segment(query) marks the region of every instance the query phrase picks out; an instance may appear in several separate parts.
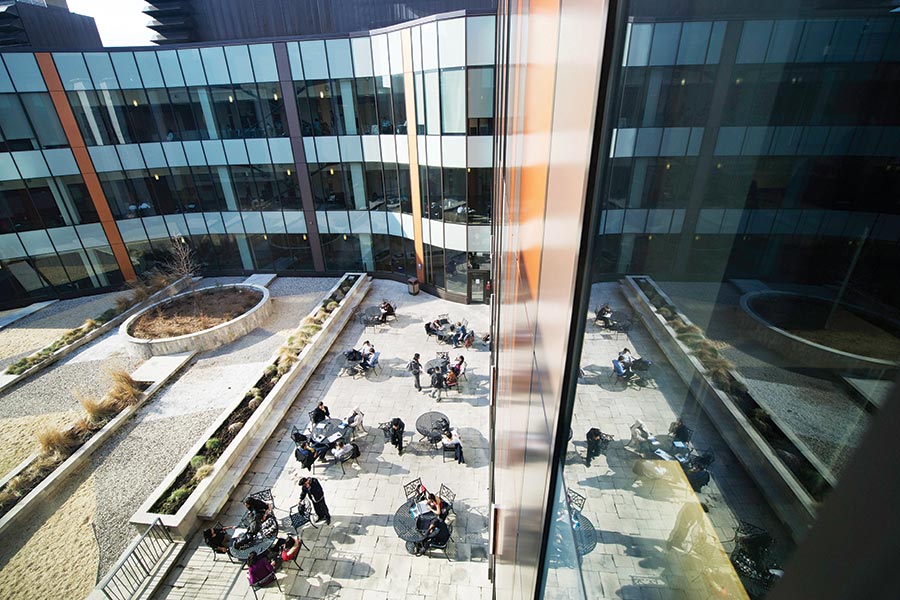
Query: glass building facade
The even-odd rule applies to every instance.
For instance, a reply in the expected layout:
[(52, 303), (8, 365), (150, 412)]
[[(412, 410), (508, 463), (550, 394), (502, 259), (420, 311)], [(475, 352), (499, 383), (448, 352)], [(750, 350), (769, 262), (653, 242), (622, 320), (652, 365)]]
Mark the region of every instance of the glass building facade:
[(364, 270), (397, 278), (418, 277), (426, 289), (460, 302), (482, 301), (489, 276), (493, 124), (494, 16), (435, 17), (359, 36), (266, 43), (101, 52), (3, 53), (0, 74), (0, 185), (3, 191), (0, 201), (0, 279), (6, 306), (112, 286), (165, 262), (173, 239), (186, 239), (195, 248), (205, 274), (236, 274), (264, 271), (293, 274)]
[[(544, 11), (504, 2), (499, 9), (496, 166), (492, 469), (493, 565), (496, 598), (885, 598), (897, 593), (892, 571), (891, 500), (897, 478), (884, 475), (885, 434), (896, 422), (896, 377), (900, 363), (900, 301), (891, 277), (900, 262), (900, 120), (893, 109), (900, 84), (900, 17), (889, 8), (840, 3), (651, 2), (640, 0), (594, 3), (565, 0)], [(844, 561), (849, 548), (867, 566), (858, 570)]]

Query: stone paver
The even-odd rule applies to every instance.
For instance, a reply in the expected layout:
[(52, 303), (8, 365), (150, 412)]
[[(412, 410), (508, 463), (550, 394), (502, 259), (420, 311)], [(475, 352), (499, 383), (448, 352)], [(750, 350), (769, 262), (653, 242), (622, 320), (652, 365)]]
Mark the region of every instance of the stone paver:
[[(577, 389), (573, 421), (573, 437), (566, 456), (565, 479), (567, 487), (587, 497), (583, 513), (596, 526), (598, 546), (582, 558), (581, 569), (589, 596), (607, 598), (696, 598), (697, 565), (688, 562), (690, 556), (668, 550), (666, 546), (681, 505), (674, 490), (669, 497), (662, 481), (651, 481), (632, 472), (637, 455), (623, 445), (630, 440), (630, 426), (640, 418), (651, 434), (666, 434), (670, 423), (679, 415), (694, 431), (694, 447), (712, 450), (717, 458), (710, 470), (713, 480), (698, 496), (710, 508), (709, 517), (720, 541), (732, 539), (737, 518), (764, 527), (778, 540), (781, 553), (788, 549), (787, 536), (769, 507), (649, 335), (638, 321), (626, 336), (607, 332), (588, 322), (581, 364), (585, 374)], [(653, 386), (643, 388), (627, 387), (611, 378), (612, 361), (625, 346), (634, 354), (652, 360)], [(593, 285), (590, 320), (594, 317), (592, 308), (609, 301), (618, 320), (629, 315), (628, 305), (616, 283)], [(595, 459), (589, 468), (583, 463), (586, 452), (585, 432), (593, 426), (616, 436), (605, 455)], [(573, 585), (568, 568), (551, 569), (550, 580), (555, 597), (565, 597), (564, 591)], [(723, 544), (730, 551), (733, 544)]]
[[(358, 406), (365, 414), (366, 433), (359, 432), (356, 438), (362, 453), (357, 465), (349, 463), (345, 475), (337, 465), (316, 466), (313, 475), (321, 481), (332, 516), (332, 526), (306, 527), (301, 533), (310, 550), (301, 550), (301, 573), (291, 563), (279, 573), (280, 588), (266, 588), (265, 597), (337, 598), (359, 600), (395, 598), (465, 598), (469, 600), (491, 597), (487, 572), (488, 516), (488, 378), (489, 356), (486, 346), (455, 350), (426, 339), (422, 323), (446, 312), (454, 320), (465, 318), (479, 335), (489, 330), (489, 306), (462, 306), (425, 295), (409, 296), (403, 283), (376, 280), (362, 307), (376, 305), (383, 297), (398, 305), (398, 319), (387, 327), (366, 330), (356, 321), (349, 324), (297, 399), (293, 408), (233, 494), (233, 500), (218, 517), (224, 524), (236, 524), (242, 513), (241, 500), (249, 493), (265, 487), (272, 488), (279, 516), (299, 499), (298, 478), (309, 474), (293, 459), (294, 444), (289, 438), (291, 425), (306, 426), (309, 411), (322, 399), (335, 417), (344, 417)], [(402, 485), (418, 476), (435, 493), (443, 483), (457, 493), (450, 562), (439, 551), (428, 557), (410, 556), (391, 525), (394, 512), (405, 500)], [(243, 569), (220, 558), (217, 562), (197, 534), (155, 598), (252, 598)], [(441, 350), (466, 356), (468, 379), (462, 382), (462, 393), (451, 392), (439, 405), (425, 393), (417, 392), (405, 367), (414, 352), (420, 353), (424, 362)], [(443, 462), (441, 451), (419, 446), (415, 418), (429, 410), (442, 411), (459, 430), (467, 463)], [(344, 350), (359, 346), (369, 339), (381, 354), (382, 372), (365, 378), (340, 377)], [(399, 415), (407, 425), (406, 446), (402, 457), (386, 442), (377, 424)]]

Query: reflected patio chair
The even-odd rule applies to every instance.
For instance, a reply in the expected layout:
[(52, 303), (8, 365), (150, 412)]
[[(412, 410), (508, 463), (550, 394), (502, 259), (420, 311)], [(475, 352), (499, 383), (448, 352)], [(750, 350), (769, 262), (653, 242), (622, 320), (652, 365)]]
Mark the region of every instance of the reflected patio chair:
[(585, 497), (578, 493), (573, 490), (567, 490), (567, 499), (571, 509), (574, 512), (580, 513), (583, 509), (586, 499)]

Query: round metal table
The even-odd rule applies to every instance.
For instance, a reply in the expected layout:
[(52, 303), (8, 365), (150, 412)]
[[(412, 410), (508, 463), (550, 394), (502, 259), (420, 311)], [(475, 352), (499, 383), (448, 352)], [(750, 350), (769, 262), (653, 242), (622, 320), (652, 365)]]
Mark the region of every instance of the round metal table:
[(337, 440), (331, 441), (328, 439), (335, 434), (340, 434), (340, 438), (346, 443), (352, 435), (353, 429), (345, 425), (341, 419), (330, 418), (322, 421), (314, 426), (311, 433), (311, 438), (314, 443), (326, 443), (333, 446)]
[(259, 533), (251, 544), (245, 548), (237, 549), (234, 545), (240, 534), (245, 531), (254, 517), (249, 513), (245, 514), (240, 523), (233, 531), (232, 537), (229, 542), (229, 552), (234, 558), (243, 562), (247, 560), (251, 553), (255, 552), (260, 555), (265, 553), (277, 540), (277, 533), (272, 537), (267, 537)]
[(449, 419), (445, 414), (435, 411), (431, 411), (423, 414), (417, 418), (416, 425), (416, 430), (422, 435), (423, 439), (427, 439), (430, 443), (435, 444), (441, 441), (442, 433), (450, 428), (450, 423)]
[[(430, 511), (424, 513), (418, 517), (413, 516), (412, 509), (415, 504), (415, 500), (409, 500), (396, 510), (393, 520), (393, 526), (399, 538), (406, 542), (406, 548), (409, 553), (414, 553), (415, 549), (415, 544), (421, 542), (425, 539), (425, 531), (433, 520), (437, 518), (436, 514)], [(417, 525), (421, 526), (420, 530)]]
[(427, 361), (424, 365), (424, 372), (430, 374), (431, 370), (435, 368), (439, 368), (442, 373), (446, 374), (449, 368), (450, 362), (449, 360), (445, 360), (441, 358), (435, 358)]
[(579, 513), (572, 513), (572, 521), (576, 550), (579, 556), (589, 553), (595, 549), (597, 544), (596, 539), (596, 531), (592, 522), (585, 516)]

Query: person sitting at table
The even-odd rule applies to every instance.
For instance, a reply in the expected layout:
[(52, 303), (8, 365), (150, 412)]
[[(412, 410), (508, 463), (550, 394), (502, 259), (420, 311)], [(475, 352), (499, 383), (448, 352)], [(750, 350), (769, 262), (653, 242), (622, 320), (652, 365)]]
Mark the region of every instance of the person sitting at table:
[(315, 425), (319, 423), (330, 417), (330, 412), (327, 406), (325, 406), (323, 401), (319, 401), (316, 408), (314, 409), (312, 417), (312, 421)]
[(444, 447), (448, 448), (453, 447), (455, 451), (455, 457), (459, 465), (464, 463), (463, 448), (462, 450), (461, 441), (455, 428), (449, 430), (445, 430), (442, 434), (443, 436), (442, 442)]
[(226, 527), (217, 524), (216, 526), (204, 530), (203, 535), (205, 544), (217, 553), (221, 554), (228, 553), (228, 549), (229, 537), (226, 532), (236, 528), (232, 526)]
[(280, 549), (280, 557), (282, 562), (286, 562), (294, 560), (298, 554), (301, 547), (301, 542), (298, 538), (288, 535)]
[(439, 518), (444, 519), (445, 517), (445, 512), (448, 512), (444, 501), (433, 493), (428, 493), (427, 500), (426, 502), (429, 509), (436, 514)]
[(675, 421), (671, 423), (668, 431), (674, 441), (686, 443), (690, 440), (690, 430), (683, 422), (682, 418), (678, 417)]
[(449, 367), (449, 370), (454, 372), (458, 377), (461, 373), (463, 364), (465, 360), (463, 355), (459, 355), (454, 364)]
[(344, 356), (347, 361), (356, 362), (361, 361), (363, 356), (361, 351), (356, 349), (352, 349), (344, 352)]
[(429, 526), (424, 538), (422, 542), (418, 544), (415, 554), (418, 556), (427, 551), (432, 545), (443, 546), (449, 541), (450, 535), (450, 530), (446, 523), (440, 519), (434, 519)]
[(252, 514), (254, 521), (258, 524), (260, 524), (271, 515), (272, 508), (271, 504), (253, 496), (249, 496), (244, 499), (243, 503), (248, 512)]
[(310, 470), (316, 458), (316, 454), (307, 441), (303, 441), (300, 446), (295, 449), (295, 458), (300, 462), (302, 467)]
[(275, 569), (273, 563), (264, 555), (260, 555), (255, 552), (251, 552), (247, 560), (246, 564), (248, 568), (248, 580), (251, 586), (264, 586), (269, 584), (275, 580)]
[(633, 379), (636, 375), (631, 370), (629, 366), (627, 365), (623, 356), (620, 354), (614, 362), (618, 362), (618, 367), (614, 366), (615, 369), (623, 379), (628, 380)]
[(326, 462), (327, 456), (331, 448), (330, 443), (326, 440), (322, 440), (318, 442), (314, 442), (311, 447), (314, 456), (313, 461), (318, 460), (321, 462)]
[(366, 340), (361, 348), (361, 352), (364, 358), (365, 358), (374, 352), (374, 348), (368, 339)]
[(363, 414), (358, 407), (353, 409), (352, 413), (344, 419), (344, 423), (349, 427), (354, 429), (362, 425), (363, 418)]
[(381, 323), (386, 322), (387, 317), (391, 316), (395, 316), (395, 310), (393, 306), (387, 301), (383, 301), (379, 306), (380, 314), (379, 319)]
[(457, 322), (454, 335), (452, 339), (453, 339), (454, 348), (458, 347), (467, 334), (467, 330), (465, 326), (461, 322)]
[(623, 364), (630, 370), (632, 365), (636, 358), (631, 354), (630, 350), (626, 347), (620, 352), (619, 357), (623, 360)]
[(597, 312), (597, 321), (603, 321), (605, 328), (610, 328), (612, 321), (611, 319), (613, 312), (609, 304), (604, 304)]
[(650, 441), (649, 443), (650, 434), (646, 430), (642, 421), (638, 420), (630, 427), (631, 434), (631, 438), (626, 445), (637, 449), (641, 454), (649, 452)]
[(390, 423), (390, 443), (398, 449), (398, 455), (402, 455), (403, 449), (403, 437), (405, 430), (405, 423), (398, 417), (394, 417)]
[(343, 440), (338, 440), (335, 446), (331, 451), (332, 455), (334, 456), (335, 460), (339, 462), (341, 459), (350, 455), (353, 453), (353, 449), (352, 445), (345, 444)]

